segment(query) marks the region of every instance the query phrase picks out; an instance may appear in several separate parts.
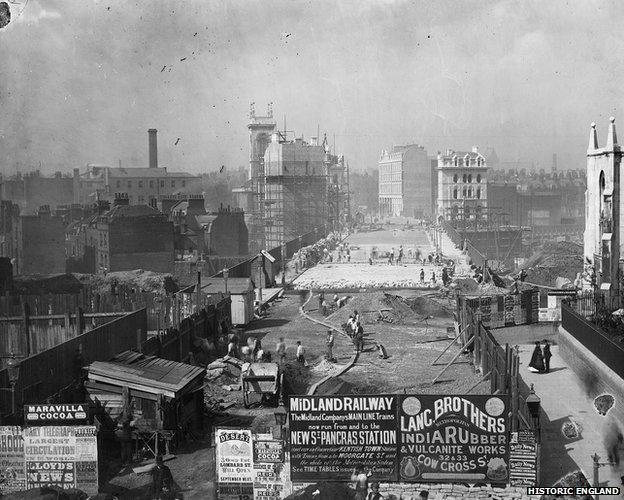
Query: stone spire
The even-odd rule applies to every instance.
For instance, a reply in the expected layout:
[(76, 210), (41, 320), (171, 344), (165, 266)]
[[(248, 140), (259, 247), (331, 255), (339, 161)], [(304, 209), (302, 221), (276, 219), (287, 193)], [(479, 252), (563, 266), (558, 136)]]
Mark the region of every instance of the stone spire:
[(592, 151), (598, 149), (598, 143), (596, 129), (596, 124), (597, 123), (593, 122), (591, 124), (589, 140), (588, 149), (588, 151)]
[(618, 147), (617, 140), (616, 130), (615, 125), (615, 118), (610, 116), (610, 122), (607, 139), (606, 149), (611, 151)]

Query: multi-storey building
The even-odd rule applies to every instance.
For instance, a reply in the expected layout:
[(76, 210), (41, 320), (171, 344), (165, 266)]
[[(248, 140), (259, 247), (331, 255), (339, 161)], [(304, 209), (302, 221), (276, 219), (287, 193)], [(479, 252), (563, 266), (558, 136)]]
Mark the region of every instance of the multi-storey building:
[(99, 199), (113, 202), (115, 193), (123, 192), (128, 195), (129, 204), (144, 204), (155, 205), (159, 197), (183, 193), (202, 193), (202, 183), (201, 176), (195, 176), (185, 172), (169, 172), (166, 167), (158, 167), (157, 156), (156, 129), (149, 129), (149, 167), (131, 167), (125, 168), (88, 164), (85, 174), (79, 174), (78, 169), (74, 169), (74, 203), (91, 204)]
[(437, 216), (447, 220), (456, 220), (460, 218), (467, 220), (479, 220), (485, 215), (488, 204), (487, 187), (487, 176), (488, 168), (484, 157), (478, 151), (478, 147), (473, 147), (471, 152), (462, 152), (447, 150), (445, 154), (438, 154), (438, 185)]
[(431, 164), (424, 147), (412, 143), (412, 145), (396, 146), (390, 151), (383, 151), (378, 163), (379, 173), (379, 209), (382, 216), (402, 216), (421, 218), (429, 218), (432, 213), (433, 200), (435, 196)]
[(284, 243), (323, 226), (328, 223), (328, 208), (327, 204), (328, 186), (328, 172), (330, 157), (324, 146), (319, 146), (316, 141), (309, 143), (300, 138), (287, 142), (281, 134), (274, 133), (264, 155), (264, 198), (265, 246), (270, 249), (277, 247)]

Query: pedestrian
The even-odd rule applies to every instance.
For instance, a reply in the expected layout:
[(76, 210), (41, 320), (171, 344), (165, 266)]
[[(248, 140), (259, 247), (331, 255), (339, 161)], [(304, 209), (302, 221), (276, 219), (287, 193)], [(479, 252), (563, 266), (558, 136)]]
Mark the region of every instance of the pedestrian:
[(276, 353), (280, 364), (285, 362), (286, 358), (286, 345), (283, 337), (280, 337), (279, 341), (276, 346)]
[(233, 340), (229, 342), (228, 347), (228, 353), (227, 351), (228, 356), (233, 357), (237, 357), (236, 354), (236, 345), (234, 341)]
[(442, 281), (444, 286), (447, 286), (449, 280), (448, 273), (446, 267), (444, 267), (442, 271)]
[(394, 260), (395, 254), (393, 246), (391, 249), (390, 256), (390, 265), (392, 265), (394, 264)]
[(418, 500), (428, 500), (429, 496), (429, 492), (426, 490), (422, 490), (419, 494)]
[(170, 498), (173, 485), (173, 478), (170, 470), (168, 466), (164, 465), (162, 455), (156, 455), (156, 466), (151, 470), (152, 480), (152, 499), (159, 499)]
[(353, 315), (350, 315), (348, 320), (347, 323), (347, 332), (350, 337), (352, 337), (355, 333), (356, 328), (355, 327), (355, 321)]
[(432, 272), (431, 282), (434, 284), (436, 283), (436, 280), (435, 271)]
[(421, 284), (423, 284), (425, 279), (425, 275), (424, 268), (421, 268), (420, 275), (420, 280)]
[(354, 310), (353, 313), (353, 317), (355, 322), (358, 323), (360, 322), (360, 318), (359, 314), (357, 310)]
[(305, 350), (300, 341), (296, 341), (297, 347), (297, 352), (296, 350), (297, 361), (303, 364), (305, 363)]
[(337, 294), (338, 293), (334, 293), (333, 297), (334, 305), (337, 309), (338, 305), (339, 298)]
[(346, 251), (347, 257), (347, 261), (350, 262), (351, 256), (350, 250), (348, 247)]
[(551, 351), (551, 346), (548, 340), (546, 338), (544, 341), (544, 345), (542, 349), (542, 354), (544, 362), (544, 370), (547, 374), (550, 370), (550, 360), (552, 356)]
[(379, 492), (379, 483), (377, 482), (372, 482), (370, 486), (371, 490), (368, 495), (367, 500), (379, 500), (383, 499), (383, 497)]
[(372, 258), (370, 256), (368, 260), (369, 261), (369, 265), (372, 266), (373, 264)]
[(535, 373), (539, 372), (543, 372), (544, 368), (544, 363), (542, 353), (539, 340), (535, 342), (535, 347), (532, 354), (530, 362), (528, 366), (528, 370)]
[(324, 294), (325, 293), (321, 292), (318, 297), (319, 311), (322, 307), (322, 306), (324, 299)]
[(351, 481), (355, 482), (355, 500), (366, 500), (367, 495), (368, 491), (368, 478), (372, 475), (371, 471), (365, 472), (363, 465), (359, 465), (355, 468), (351, 477)]
[(402, 263), (403, 253), (403, 247), (401, 244), (399, 250), (398, 255), (397, 264), (401, 264)]
[(326, 346), (327, 344), (327, 360), (331, 362), (335, 361), (334, 360), (333, 353), (334, 340), (334, 336), (332, 330), (328, 330), (327, 333)]

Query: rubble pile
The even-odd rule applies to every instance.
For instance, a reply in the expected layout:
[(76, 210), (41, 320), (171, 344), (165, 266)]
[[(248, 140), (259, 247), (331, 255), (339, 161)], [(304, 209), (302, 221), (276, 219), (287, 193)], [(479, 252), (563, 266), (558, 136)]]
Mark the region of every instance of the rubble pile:
[(545, 243), (539, 247), (537, 251), (526, 261), (524, 268), (527, 273), (526, 281), (535, 284), (554, 287), (558, 278), (563, 278), (573, 283), (576, 278), (578, 273), (582, 273), (584, 265), (583, 252), (583, 246), (577, 243), (563, 241), (565, 242), (555, 242)]
[(240, 373), (236, 373), (236, 367), (222, 359), (218, 359), (207, 366), (206, 375), (204, 381), (204, 402), (206, 409), (209, 413), (219, 413), (242, 402), (242, 397), (239, 390), (240, 384)]
[(105, 275), (75, 274), (76, 278), (81, 282), (94, 288), (100, 293), (110, 293), (114, 287), (120, 287), (134, 289), (138, 292), (150, 292), (164, 295), (167, 293), (174, 293), (180, 289), (171, 274), (158, 273), (139, 269), (140, 270), (112, 272)]

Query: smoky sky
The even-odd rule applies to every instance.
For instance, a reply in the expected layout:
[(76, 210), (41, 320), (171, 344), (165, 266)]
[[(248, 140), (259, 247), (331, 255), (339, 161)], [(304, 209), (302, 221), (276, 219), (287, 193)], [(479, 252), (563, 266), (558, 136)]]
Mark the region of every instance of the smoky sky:
[(494, 147), (501, 160), (532, 162), (548, 170), (554, 152), (558, 154), (560, 168), (583, 168), (590, 121), (597, 121), (601, 142), (605, 141), (608, 118), (612, 114), (624, 128), (624, 107), (623, 8), (616, 1), (433, 1), (347, 0), (333, 1), (263, 0), (166, 2), (162, 1), (22, 0), (22, 4), (11, 4), (12, 22), (0, 32), (0, 163), (5, 173), (34, 166), (48, 172), (96, 163), (147, 166), (147, 128), (159, 130), (159, 162), (171, 169), (198, 173), (246, 165), (249, 156), (247, 122), (250, 101), (261, 115), (272, 100), (278, 125), (307, 138), (316, 134), (318, 125), (354, 169), (375, 167), (381, 150), (397, 144), (420, 143), (433, 155), (438, 150)]

